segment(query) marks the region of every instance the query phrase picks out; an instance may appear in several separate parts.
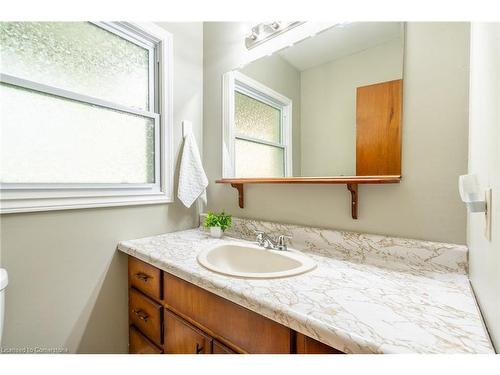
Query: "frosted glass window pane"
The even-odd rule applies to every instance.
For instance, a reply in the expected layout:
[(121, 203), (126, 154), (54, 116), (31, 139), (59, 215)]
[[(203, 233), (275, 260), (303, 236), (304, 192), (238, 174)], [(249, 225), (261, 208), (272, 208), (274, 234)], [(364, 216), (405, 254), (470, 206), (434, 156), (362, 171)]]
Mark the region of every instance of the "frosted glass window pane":
[(85, 22), (0, 22), (0, 53), (1, 59), (0, 68), (1, 72), (25, 79), (136, 108), (148, 110), (149, 51), (99, 27)]
[(0, 158), (0, 182), (5, 183), (154, 183), (154, 123), (152, 119), (42, 94), (1, 83), (0, 88), (0, 119), (1, 123)]
[(235, 177), (284, 177), (284, 152), (282, 148), (261, 144), (244, 140), (236, 139), (235, 142)]
[(269, 105), (243, 94), (235, 91), (235, 125), (237, 132), (250, 137), (278, 143), (280, 142), (280, 124), (281, 114), (279, 110)]

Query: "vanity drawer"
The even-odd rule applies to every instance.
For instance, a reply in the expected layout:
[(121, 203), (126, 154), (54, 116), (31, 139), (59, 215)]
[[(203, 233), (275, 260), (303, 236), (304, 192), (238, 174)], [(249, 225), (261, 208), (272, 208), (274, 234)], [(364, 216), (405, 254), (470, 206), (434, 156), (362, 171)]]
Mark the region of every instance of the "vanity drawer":
[(254, 353), (290, 353), (292, 333), (290, 329), (234, 303), (167, 273), (163, 274), (164, 290), (164, 303), (171, 309), (212, 336), (226, 344), (230, 343), (241, 352)]
[(162, 306), (133, 288), (129, 288), (129, 321), (135, 326), (145, 335), (157, 345), (161, 346), (162, 342), (162, 316), (163, 310)]
[(128, 270), (129, 281), (130, 285), (155, 299), (162, 300), (162, 285), (161, 280), (162, 274), (161, 270), (137, 259), (129, 255)]
[(161, 354), (163, 351), (159, 348), (142, 334), (138, 329), (133, 326), (130, 326), (129, 331), (129, 354)]
[(164, 344), (165, 354), (211, 354), (212, 350), (212, 338), (190, 324), (181, 318), (165, 309), (164, 316), (164, 325), (165, 329)]

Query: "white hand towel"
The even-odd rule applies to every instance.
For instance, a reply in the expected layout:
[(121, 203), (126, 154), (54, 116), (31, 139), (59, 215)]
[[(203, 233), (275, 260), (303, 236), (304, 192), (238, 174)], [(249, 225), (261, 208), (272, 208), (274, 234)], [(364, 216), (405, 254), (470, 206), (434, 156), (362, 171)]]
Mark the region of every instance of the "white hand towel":
[(206, 204), (206, 195), (205, 191), (208, 184), (208, 179), (203, 168), (199, 152), (193, 133), (189, 132), (184, 138), (184, 144), (180, 168), (178, 191), (178, 197), (185, 206), (189, 208), (201, 195)]

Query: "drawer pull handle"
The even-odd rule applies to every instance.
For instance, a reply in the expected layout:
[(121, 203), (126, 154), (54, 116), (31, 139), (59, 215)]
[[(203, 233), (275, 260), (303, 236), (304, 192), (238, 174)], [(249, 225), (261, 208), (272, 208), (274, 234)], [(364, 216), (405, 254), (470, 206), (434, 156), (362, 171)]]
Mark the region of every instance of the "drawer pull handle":
[(136, 309), (132, 310), (132, 311), (138, 318), (147, 322), (149, 315), (142, 310), (134, 310)]
[(135, 274), (136, 278), (145, 282), (147, 282), (149, 278), (152, 278), (148, 275), (140, 272)]
[(202, 353), (203, 349), (203, 346), (200, 346), (197, 342), (196, 344), (196, 354), (198, 354)]

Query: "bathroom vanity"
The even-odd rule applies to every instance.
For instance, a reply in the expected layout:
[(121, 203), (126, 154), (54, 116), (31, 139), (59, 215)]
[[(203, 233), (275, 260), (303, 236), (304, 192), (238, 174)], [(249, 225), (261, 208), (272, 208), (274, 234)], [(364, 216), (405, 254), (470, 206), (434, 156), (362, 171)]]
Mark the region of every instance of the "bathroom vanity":
[(206, 354), (265, 353), (281, 354), (298, 353), (342, 353), (337, 350), (256, 313), (207, 291), (129, 255), (128, 267), (129, 285), (129, 318), (130, 322), (129, 335), (129, 353)]
[[(233, 218), (233, 226), (222, 239), (212, 238), (200, 228), (118, 243), (118, 249), (129, 256), (129, 311), (130, 333), (129, 349), (131, 353), (418, 353), (494, 353), (470, 286), (467, 274), (467, 247), (460, 245), (405, 239)], [(289, 247), (301, 252), (316, 263), (316, 267), (308, 272), (289, 277), (262, 279), (235, 277), (211, 271), (200, 264), (197, 257), (208, 249), (237, 242), (247, 246), (255, 241), (255, 230), (262, 230), (276, 238), (280, 233), (290, 236)]]

